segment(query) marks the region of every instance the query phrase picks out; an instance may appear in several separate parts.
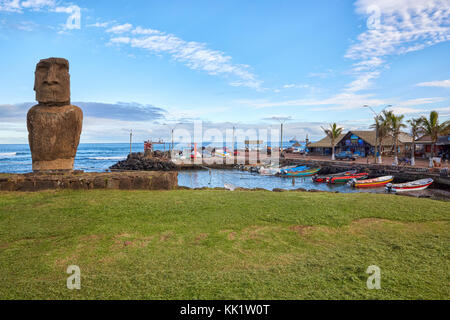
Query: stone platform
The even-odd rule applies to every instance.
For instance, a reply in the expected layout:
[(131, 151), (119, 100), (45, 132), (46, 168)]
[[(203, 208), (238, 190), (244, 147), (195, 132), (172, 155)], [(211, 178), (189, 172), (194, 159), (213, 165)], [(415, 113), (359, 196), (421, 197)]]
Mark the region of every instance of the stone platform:
[(176, 188), (178, 184), (178, 173), (175, 171), (153, 171), (149, 172), (145, 171), (128, 171), (124, 172), (86, 173), (82, 172), (64, 173), (39, 173), (17, 174), (10, 174), (0, 173), (0, 191), (35, 191), (48, 190), (71, 189), (77, 190), (82, 189), (88, 190), (91, 189), (111, 189), (134, 190), (171, 190)]

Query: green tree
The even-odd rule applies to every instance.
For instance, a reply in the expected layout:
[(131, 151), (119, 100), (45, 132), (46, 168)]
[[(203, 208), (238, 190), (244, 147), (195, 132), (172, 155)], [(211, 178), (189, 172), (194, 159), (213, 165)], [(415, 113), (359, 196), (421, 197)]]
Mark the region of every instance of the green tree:
[(428, 119), (422, 115), (421, 120), (421, 129), (423, 133), (429, 136), (432, 142), (431, 149), (429, 166), (433, 168), (433, 163), (432, 159), (434, 156), (434, 149), (439, 135), (445, 131), (450, 128), (450, 119), (440, 124), (439, 121), (439, 114), (435, 111), (431, 111)]
[(337, 124), (335, 123), (331, 124), (330, 123), (330, 128), (328, 129), (322, 127), (322, 128), (325, 133), (329, 138), (331, 142), (332, 154), (332, 160), (335, 160), (335, 144), (336, 140), (340, 135), (342, 132), (343, 128), (341, 127), (337, 127)]

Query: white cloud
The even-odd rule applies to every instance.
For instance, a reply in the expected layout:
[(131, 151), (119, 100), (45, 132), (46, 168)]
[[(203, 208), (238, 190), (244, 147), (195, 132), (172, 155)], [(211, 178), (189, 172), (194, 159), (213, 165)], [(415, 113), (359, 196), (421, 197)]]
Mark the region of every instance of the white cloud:
[(450, 88), (450, 79), (448, 80), (436, 81), (424, 82), (416, 84), (416, 86), (429, 87), (435, 87)]
[(94, 24), (87, 25), (87, 27), (94, 27), (101, 28), (105, 28), (110, 24), (107, 22), (102, 22), (104, 23), (97, 22)]
[(348, 49), (345, 57), (359, 61), (353, 67), (352, 72), (356, 74), (357, 78), (350, 86), (349, 90), (354, 92), (369, 88), (372, 80), (378, 77), (380, 73), (378, 69), (385, 64), (383, 57), (402, 54), (423, 49), (438, 43), (450, 40), (450, 1), (446, 0), (359, 0), (355, 3), (357, 13), (368, 17), (368, 29), (358, 36), (357, 42)]
[(346, 91), (351, 92), (356, 92), (370, 88), (372, 84), (370, 80), (377, 78), (381, 72), (377, 71), (373, 71), (371, 72), (363, 73), (359, 75), (358, 75), (357, 79), (356, 79), (347, 86)]
[(308, 74), (308, 77), (327, 78), (328, 78), (334, 75), (334, 70), (330, 69), (329, 69), (324, 72), (312, 72)]
[(307, 84), (287, 84), (283, 85), (283, 88), (287, 89), (294, 88), (307, 88), (311, 87)]
[(310, 109), (313, 111), (334, 110), (346, 110), (360, 108), (366, 104), (376, 106), (386, 104), (386, 100), (377, 99), (373, 98), (372, 95), (367, 94), (341, 93), (328, 98), (322, 99), (299, 99), (274, 102), (263, 100), (237, 100), (236, 103), (248, 105), (255, 108), (286, 107), (309, 107), (326, 106), (328, 107)]
[(157, 34), (161, 34), (162, 32), (158, 30), (152, 29), (145, 29), (139, 26), (132, 31), (133, 34), (144, 35)]
[[(257, 89), (261, 89), (261, 81), (257, 79), (255, 75), (248, 70), (249, 66), (240, 64), (233, 64), (231, 57), (226, 55), (220, 51), (207, 48), (206, 44), (193, 41), (186, 41), (172, 34), (166, 34), (160, 31), (151, 29), (143, 29), (138, 27), (131, 32), (139, 36), (133, 37), (116, 37), (111, 39), (109, 43), (122, 44), (130, 44), (131, 47), (144, 49), (156, 54), (167, 53), (175, 60), (183, 63), (191, 69), (203, 71), (211, 75), (217, 75), (228, 76), (234, 78), (230, 81), (230, 85), (238, 87), (243, 86)], [(130, 31), (132, 27), (129, 23), (108, 30), (109, 32), (120, 33)]]
[(392, 107), (388, 109), (392, 111), (396, 114), (406, 114), (404, 115), (413, 114), (427, 115), (429, 112), (433, 110), (438, 112), (442, 117), (448, 116), (447, 112), (450, 111), (450, 107), (430, 108), (422, 108), (418, 109), (418, 108), (398, 107)]
[(439, 97), (432, 97), (430, 98), (422, 98), (412, 99), (395, 103), (396, 106), (404, 107), (421, 105), (426, 104), (437, 103), (442, 102), (448, 100), (447, 98)]
[(0, 11), (17, 12), (22, 13), (23, 9), (27, 9), (36, 11), (40, 10), (45, 7), (53, 8), (56, 4), (56, 0), (26, 0), (22, 1), (18, 0), (0, 0)]
[(130, 43), (131, 39), (128, 37), (118, 37), (110, 39), (110, 42), (116, 44), (126, 44)]
[(20, 4), (20, 0), (0, 0), (0, 11), (15, 12), (22, 12)]
[(288, 121), (292, 120), (292, 116), (282, 115), (270, 115), (272, 116), (265, 117), (260, 120), (278, 121), (281, 122)]
[(107, 30), (107, 32), (112, 33), (119, 34), (124, 33), (129, 31), (134, 27), (130, 24), (128, 23), (124, 23), (126, 24), (119, 25), (112, 27), (111, 28)]
[(28, 8), (36, 10), (38, 10), (44, 7), (52, 7), (56, 5), (55, 0), (27, 0), (21, 2), (21, 6), (24, 8)]

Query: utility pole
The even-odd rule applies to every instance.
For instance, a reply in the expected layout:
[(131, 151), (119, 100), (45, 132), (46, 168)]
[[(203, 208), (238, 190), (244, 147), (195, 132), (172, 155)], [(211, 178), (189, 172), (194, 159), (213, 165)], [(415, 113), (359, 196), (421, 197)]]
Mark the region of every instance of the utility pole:
[(130, 156), (132, 152), (132, 130), (130, 130)]
[(173, 137), (174, 132), (174, 128), (172, 128), (171, 131), (171, 152), (173, 152), (174, 144), (174, 137), (173, 139), (174, 135)]
[(282, 153), (283, 151), (283, 123), (281, 123), (281, 132), (280, 145), (280, 149)]
[(232, 143), (233, 156), (234, 158), (235, 152), (235, 126), (233, 126), (233, 130)]

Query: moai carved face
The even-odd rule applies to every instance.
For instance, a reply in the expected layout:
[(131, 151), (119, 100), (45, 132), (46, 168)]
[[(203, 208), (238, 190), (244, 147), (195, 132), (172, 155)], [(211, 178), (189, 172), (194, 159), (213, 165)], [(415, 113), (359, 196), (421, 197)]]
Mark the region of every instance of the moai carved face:
[(70, 104), (70, 86), (69, 63), (66, 59), (60, 58), (51, 58), (40, 60), (36, 67), (35, 76), (35, 82), (34, 89), (36, 93), (36, 99), (39, 103), (48, 104), (53, 104), (51, 103), (59, 104), (63, 103)]

